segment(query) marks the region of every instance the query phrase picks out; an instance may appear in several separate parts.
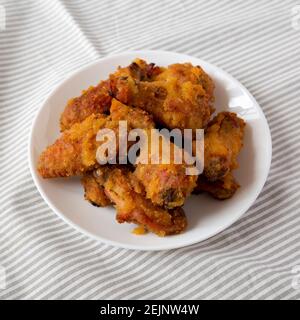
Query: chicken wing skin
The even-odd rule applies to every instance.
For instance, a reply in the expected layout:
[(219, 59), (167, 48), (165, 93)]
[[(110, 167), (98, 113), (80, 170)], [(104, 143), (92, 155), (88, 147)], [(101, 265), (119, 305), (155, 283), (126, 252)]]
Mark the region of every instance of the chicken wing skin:
[(112, 121), (117, 121), (126, 120), (127, 122), (128, 127), (132, 129), (138, 128), (139, 129), (150, 129), (155, 128), (155, 123), (154, 123), (152, 115), (151, 115), (145, 111), (139, 108), (133, 108), (122, 103), (115, 99), (113, 99), (112, 102), (110, 109), (110, 117)]
[(184, 212), (182, 208), (177, 208), (170, 211), (154, 205), (150, 200), (144, 198), (142, 193), (140, 184), (132, 174), (126, 170), (118, 169), (113, 169), (108, 176), (107, 180), (104, 184), (105, 192), (108, 197), (115, 205), (117, 212), (117, 221), (120, 223), (126, 222), (130, 223), (134, 223), (144, 227), (148, 231), (155, 233), (160, 236), (164, 236), (173, 234), (177, 234), (186, 229), (187, 221)]
[[(170, 209), (176, 207), (182, 206), (187, 198), (191, 193), (196, 185), (198, 175), (188, 175), (187, 170), (192, 165), (187, 165), (182, 157), (182, 163), (176, 163), (174, 160), (174, 153), (181, 153), (183, 156), (183, 150), (162, 137), (162, 140), (152, 139), (149, 133), (148, 140), (148, 149), (146, 150), (148, 163), (140, 161), (144, 151), (142, 145), (141, 150), (141, 157), (137, 159), (137, 163), (134, 173), (135, 177), (139, 180), (144, 187), (146, 194), (145, 193), (146, 198), (151, 200), (156, 205), (165, 207)], [(164, 151), (163, 147), (168, 148), (169, 152)], [(153, 162), (154, 158), (156, 158), (158, 162)]]
[(146, 197), (151, 200), (154, 204), (168, 208), (172, 208), (182, 206), (187, 198), (191, 193), (196, 185), (197, 180), (197, 176), (187, 175), (185, 169), (186, 169), (184, 165), (172, 164), (169, 165), (165, 164), (138, 164), (134, 173), (137, 178), (141, 181), (146, 191)]
[(245, 126), (245, 122), (234, 113), (226, 112), (221, 112), (210, 122), (205, 132), (204, 147), (204, 176), (211, 181), (215, 181), (222, 178), (232, 170), (238, 167), (237, 157), (243, 145), (243, 139)]
[(109, 79), (101, 82), (95, 87), (91, 87), (87, 90), (83, 91), (82, 95), (69, 101), (61, 117), (61, 131), (69, 128), (74, 124), (82, 121), (91, 114), (104, 113), (108, 113), (111, 98), (114, 97), (123, 103), (143, 109), (154, 115), (155, 121), (168, 128), (189, 128), (193, 129), (204, 128), (208, 122), (212, 111), (213, 94), (214, 86), (213, 82), (200, 66), (193, 66), (189, 63), (181, 64), (174, 64), (166, 68), (156, 66), (152, 63), (148, 64), (144, 60), (136, 59), (128, 66), (123, 68), (119, 68), (116, 72), (110, 75)]
[(93, 205), (99, 207), (105, 207), (111, 204), (111, 202), (108, 198), (105, 193), (104, 188), (101, 184), (99, 184), (94, 176), (93, 172), (85, 173), (81, 180), (81, 182), (84, 188), (84, 195), (85, 199), (91, 203)]
[(122, 102), (145, 110), (152, 114), (156, 122), (165, 127), (170, 129), (177, 128), (182, 129), (189, 128), (193, 129), (204, 128), (207, 124), (213, 109), (212, 107), (214, 86), (213, 82), (200, 66), (193, 66), (189, 63), (183, 64), (174, 64), (165, 69), (161, 68), (159, 72), (152, 77), (150, 81), (137, 81), (128, 75), (121, 78), (111, 78), (111, 83), (112, 93), (116, 98)]
[[(135, 59), (128, 67), (120, 68), (106, 80), (101, 82), (96, 86), (92, 86), (86, 90), (84, 90), (80, 96), (69, 100), (60, 118), (60, 123), (61, 131), (71, 128), (73, 124), (81, 122), (92, 114), (108, 114), (112, 98), (112, 87), (117, 85), (120, 87), (120, 95), (126, 95), (128, 91), (122, 84), (125, 78), (129, 78), (133, 81), (150, 81), (154, 76), (160, 72), (160, 68), (151, 63), (149, 64), (140, 59)], [(122, 101), (126, 102), (128, 100), (123, 97)]]
[(109, 81), (102, 81), (96, 86), (92, 86), (82, 92), (80, 96), (69, 100), (60, 118), (60, 125), (61, 131), (71, 128), (73, 124), (81, 122), (85, 119), (92, 114), (104, 114), (108, 113), (110, 106), (112, 97), (111, 97), (109, 89)]
[[(115, 81), (121, 81), (126, 80), (127, 77), (131, 78), (131, 80), (138, 81), (145, 81), (147, 82), (154, 81), (158, 75), (162, 73), (165, 69), (165, 68), (157, 66), (153, 63), (148, 63), (142, 59), (136, 58), (131, 64), (125, 67), (118, 67), (117, 71), (114, 73), (110, 75), (110, 79), (113, 80), (113, 84), (117, 86), (119, 85), (114, 82)], [(121, 88), (121, 84), (120, 82), (120, 86)]]
[[(149, 128), (154, 129), (153, 123), (146, 112), (144, 118), (141, 114), (138, 118), (132, 113), (136, 113), (137, 108), (122, 108), (117, 106), (122, 104), (120, 102), (116, 102), (114, 106), (111, 107), (111, 116), (113, 120), (127, 117), (129, 119), (128, 124), (134, 128), (148, 128), (144, 131), (148, 138), (148, 148), (147, 152), (148, 162), (147, 164), (137, 163), (136, 168), (134, 173), (137, 178), (143, 185), (145, 189), (147, 198), (151, 200), (154, 204), (168, 208), (172, 208), (182, 206), (185, 200), (191, 193), (194, 187), (196, 186), (197, 176), (187, 175), (186, 170), (188, 165), (184, 164), (174, 164), (174, 149), (179, 153), (179, 148), (172, 143), (166, 146), (170, 147), (170, 163), (164, 164), (152, 164), (152, 156), (156, 156), (151, 149), (151, 138), (152, 136)], [(158, 148), (159, 152), (159, 160), (163, 162), (162, 148)], [(143, 153), (143, 146), (141, 151)]]
[[(55, 143), (49, 146), (40, 156), (38, 164), (38, 171), (43, 178), (65, 177), (84, 174), (84, 173), (93, 169), (99, 165), (96, 159), (96, 152), (101, 142), (96, 140), (96, 136), (99, 130), (106, 128), (114, 131), (118, 140), (119, 120), (127, 120), (129, 130), (134, 128), (133, 126), (138, 125), (142, 128), (152, 128), (154, 124), (150, 115), (147, 115), (145, 111), (137, 108), (133, 109), (114, 100), (111, 107), (112, 111), (110, 116), (106, 116), (101, 114), (93, 114), (80, 123), (74, 124), (70, 129), (63, 132), (60, 138), (57, 139)], [(117, 148), (118, 151), (118, 143)]]
[(198, 179), (196, 188), (194, 189), (194, 193), (206, 192), (210, 194), (215, 198), (221, 200), (227, 199), (232, 197), (240, 186), (239, 185), (232, 174), (232, 172), (230, 172), (224, 177), (215, 181), (210, 181), (206, 179), (204, 175), (199, 176), (199, 179)]
[(97, 133), (100, 129), (105, 127), (109, 121), (107, 117), (103, 115), (95, 115), (93, 114), (81, 123), (74, 124), (70, 129), (65, 131), (54, 143), (45, 149), (40, 156), (38, 164), (38, 171), (43, 178), (68, 177), (68, 176), (81, 175), (85, 172), (93, 169), (96, 165), (96, 151), (97, 147), (96, 138)]

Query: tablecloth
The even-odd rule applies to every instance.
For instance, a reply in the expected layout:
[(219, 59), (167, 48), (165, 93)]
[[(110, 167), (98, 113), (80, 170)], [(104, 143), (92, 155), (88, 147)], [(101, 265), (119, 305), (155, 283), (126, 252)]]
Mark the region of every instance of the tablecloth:
[[(0, 196), (0, 298), (5, 299), (274, 299), (300, 299), (300, 167), (298, 158), (300, 151), (300, 1), (265, 0), (209, 1), (180, 0), (164, 1), (152, 0), (142, 1), (132, 0), (116, 1), (9, 0), (0, 2), (0, 124), (1, 173)], [(249, 89), (263, 109), (270, 126), (273, 144), (273, 154), (270, 174), (262, 192), (254, 204), (242, 218), (228, 229), (208, 240), (192, 246), (175, 250), (156, 252), (145, 252), (122, 249), (103, 244), (80, 233), (64, 222), (48, 207), (38, 192), (30, 175), (27, 156), (28, 139), (32, 121), (43, 100), (66, 76), (105, 55), (133, 49), (160, 49), (190, 54), (208, 61), (228, 71)]]

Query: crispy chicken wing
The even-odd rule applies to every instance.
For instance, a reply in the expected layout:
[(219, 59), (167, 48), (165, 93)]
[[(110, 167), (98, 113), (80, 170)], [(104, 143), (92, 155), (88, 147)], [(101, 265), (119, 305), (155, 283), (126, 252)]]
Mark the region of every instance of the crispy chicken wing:
[(182, 129), (189, 128), (193, 129), (204, 128), (207, 124), (213, 110), (212, 106), (214, 85), (209, 76), (198, 66), (194, 67), (189, 63), (183, 64), (174, 64), (165, 69), (161, 68), (151, 79), (151, 81), (138, 81), (130, 76), (117, 77), (111, 76), (111, 85), (112, 93), (116, 98), (124, 103), (146, 110), (153, 115), (155, 121), (163, 126), (171, 129), (176, 128)]
[(117, 221), (120, 223), (126, 222), (131, 223), (135, 223), (142, 226), (147, 230), (155, 233), (160, 236), (180, 233), (186, 228), (187, 224), (186, 218), (182, 208), (177, 208), (170, 211), (154, 205), (150, 200), (144, 198), (141, 190), (141, 186), (132, 173), (126, 170), (117, 168), (112, 170), (108, 175), (107, 179), (104, 184), (105, 192), (109, 199), (115, 204), (117, 212)]
[(111, 74), (108, 80), (100, 82), (96, 87), (91, 87), (80, 96), (69, 101), (61, 117), (61, 130), (69, 129), (74, 123), (80, 122), (93, 113), (107, 113), (112, 96), (116, 98), (123, 103), (144, 109), (153, 115), (155, 120), (162, 125), (169, 128), (190, 128), (194, 129), (199, 128), (204, 128), (208, 122), (212, 111), (213, 94), (214, 86), (213, 82), (200, 66), (193, 66), (189, 63), (171, 65), (167, 68), (158, 67), (151, 63), (149, 64), (140, 59), (137, 59), (127, 67), (119, 68), (115, 73)]
[(69, 100), (61, 116), (60, 121), (60, 125), (61, 131), (71, 128), (73, 124), (81, 122), (85, 119), (92, 114), (97, 114), (108, 113), (110, 107), (111, 101), (111, 97), (109, 89), (109, 81), (101, 81), (98, 85), (94, 87), (92, 86), (82, 92), (81, 96), (74, 98)]
[(152, 128), (154, 125), (151, 116), (141, 109), (136, 108), (132, 109), (114, 100), (112, 103), (112, 114), (109, 116), (98, 114), (93, 114), (80, 123), (74, 124), (70, 129), (63, 132), (60, 138), (57, 139), (55, 143), (49, 146), (40, 156), (38, 166), (38, 170), (43, 178), (64, 177), (77, 175), (81, 175), (86, 172), (98, 166), (96, 159), (96, 151), (102, 142), (96, 140), (96, 136), (99, 130), (104, 128), (113, 130), (116, 134), (117, 140), (118, 141), (119, 120), (127, 120), (128, 124), (128, 130), (133, 129), (136, 124), (142, 128)]
[[(134, 128), (148, 128), (145, 132), (148, 139), (147, 160), (148, 160), (147, 164), (139, 163), (136, 164), (135, 175), (143, 185), (145, 189), (147, 198), (157, 205), (172, 208), (182, 206), (185, 200), (190, 194), (195, 186), (196, 186), (197, 176), (187, 175), (186, 170), (188, 166), (185, 164), (174, 164), (174, 151), (180, 152), (181, 150), (172, 143), (168, 144), (166, 139), (163, 139), (166, 147), (171, 149), (170, 152), (170, 160), (168, 163), (165, 158), (165, 154), (162, 154), (162, 145), (158, 148), (160, 164), (153, 164), (152, 159), (156, 156), (155, 151), (151, 150), (151, 140), (154, 135), (154, 133), (150, 131), (149, 128), (153, 129), (151, 120), (147, 117), (133, 117), (135, 116), (130, 114), (137, 109), (123, 108), (118, 108), (117, 112), (113, 106), (111, 108), (111, 113), (112, 119), (121, 118), (120, 113), (124, 113), (123, 119), (126, 115), (130, 120), (129, 125)], [(143, 153), (143, 146), (141, 146), (141, 153)], [(159, 140), (159, 141), (155, 143), (159, 143), (163, 140)], [(163, 161), (167, 162), (165, 165)], [(158, 132), (156, 136), (158, 138)]]
[(204, 175), (208, 180), (213, 181), (220, 179), (226, 175), (230, 171), (238, 167), (237, 157), (243, 145), (243, 141), (245, 122), (234, 113), (226, 112), (221, 112), (210, 122), (205, 132), (204, 147)]
[(95, 115), (93, 114), (81, 123), (74, 124), (70, 129), (65, 131), (55, 142), (55, 143), (46, 148), (40, 156), (38, 166), (38, 170), (41, 176), (44, 178), (65, 177), (77, 175), (82, 175), (83, 173), (92, 169), (96, 166), (96, 150), (98, 146), (96, 142), (96, 137), (98, 130), (107, 126), (108, 124), (113, 125), (113, 124), (105, 115)]
[(182, 206), (187, 198), (191, 193), (196, 185), (197, 180), (197, 176), (187, 175), (185, 169), (186, 169), (184, 165), (174, 164), (137, 164), (134, 174), (142, 183), (146, 191), (146, 197), (151, 200), (154, 204), (168, 208), (172, 208)]
[[(134, 174), (139, 181), (143, 184), (146, 192), (146, 198), (150, 199), (154, 204), (168, 208), (172, 208), (182, 206), (187, 197), (190, 195), (196, 185), (198, 175), (188, 175), (187, 169), (193, 167), (184, 163), (183, 150), (167, 140), (162, 136), (157, 133), (157, 139), (153, 139), (154, 135), (148, 136), (148, 149), (146, 150), (147, 154), (143, 156), (143, 145), (141, 148), (141, 154), (137, 161), (136, 167)], [(182, 163), (176, 163), (174, 159), (175, 152), (182, 155)], [(148, 158), (148, 163), (142, 161), (144, 157)], [(156, 146), (157, 149), (152, 150)]]
[[(118, 69), (114, 74), (110, 75), (109, 79), (102, 81), (96, 86), (92, 86), (82, 92), (81, 96), (71, 99), (70, 99), (61, 116), (60, 121), (61, 131), (71, 128), (73, 124), (81, 122), (92, 114), (103, 114), (109, 113), (109, 110), (113, 94), (111, 88), (116, 86), (116, 85), (120, 87), (120, 96), (125, 95), (129, 92), (121, 83), (127, 78), (134, 82), (135, 81), (150, 81), (152, 77), (160, 72), (160, 68), (152, 64), (148, 64), (144, 61), (140, 59), (137, 59), (127, 67)], [(123, 97), (122, 101), (126, 102), (128, 100)]]

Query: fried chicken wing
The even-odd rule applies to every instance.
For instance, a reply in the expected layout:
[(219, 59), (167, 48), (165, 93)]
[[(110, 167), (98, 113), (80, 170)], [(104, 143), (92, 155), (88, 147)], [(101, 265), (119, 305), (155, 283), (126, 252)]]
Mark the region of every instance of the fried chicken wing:
[(106, 195), (104, 189), (103, 185), (99, 184), (93, 173), (94, 172), (85, 173), (81, 180), (81, 182), (84, 188), (84, 196), (86, 200), (90, 202), (93, 206), (103, 207), (107, 206), (111, 204), (111, 202)]
[[(166, 161), (167, 159), (162, 159), (166, 156), (162, 152), (161, 144), (158, 149), (159, 153), (159, 164), (153, 164), (152, 159), (156, 156), (155, 152), (151, 148), (151, 141), (154, 136), (149, 129), (149, 128), (153, 129), (153, 123), (146, 112), (144, 118), (142, 114), (138, 117), (131, 115), (132, 112), (136, 113), (137, 108), (118, 108), (118, 102), (115, 102), (115, 108), (112, 104), (111, 110), (112, 120), (123, 118), (127, 115), (128, 119), (130, 119), (129, 125), (134, 128), (147, 128), (145, 131), (148, 140), (147, 159), (146, 164), (138, 163), (136, 164), (135, 175), (143, 185), (145, 189), (147, 198), (157, 205), (172, 208), (182, 206), (185, 200), (191, 193), (194, 187), (196, 186), (197, 176), (187, 175), (186, 170), (188, 165), (184, 164), (174, 164), (174, 151), (180, 152), (181, 150), (172, 143), (168, 144), (164, 138), (165, 147), (170, 148), (170, 161)], [(143, 153), (143, 146), (141, 146), (141, 153)], [(162, 140), (160, 140), (155, 142), (159, 144)], [(123, 116), (119, 115), (124, 112)], [(162, 163), (165, 160), (166, 164)], [(158, 132), (156, 136), (158, 139)]]
[(197, 176), (187, 175), (185, 169), (186, 169), (184, 165), (172, 164), (138, 164), (134, 173), (135, 175), (141, 182), (145, 188), (146, 192), (146, 197), (151, 200), (154, 204), (168, 208), (172, 208), (182, 206), (187, 198), (191, 193), (196, 185)]
[(97, 147), (96, 138), (97, 133), (100, 128), (103, 128), (107, 125), (108, 119), (105, 115), (95, 115), (93, 114), (81, 123), (74, 124), (70, 129), (65, 131), (55, 142), (55, 143), (46, 148), (40, 156), (38, 166), (38, 171), (43, 178), (64, 177), (78, 175), (82, 175), (83, 173), (92, 169), (97, 165), (95, 156)]
[[(143, 184), (146, 194), (146, 198), (151, 200), (154, 204), (168, 208), (172, 208), (182, 206), (187, 198), (191, 193), (196, 185), (198, 175), (188, 175), (188, 170), (186, 170), (192, 166), (185, 164), (183, 156), (183, 150), (167, 140), (157, 132), (155, 140), (153, 133), (148, 135), (148, 149), (146, 150), (147, 154), (144, 155), (143, 144), (141, 147), (141, 154), (137, 161), (136, 167), (134, 174), (139, 181)], [(181, 153), (183, 162), (177, 164), (174, 157), (175, 153)], [(145, 156), (148, 161), (143, 161)]]
[(234, 113), (226, 112), (221, 112), (210, 122), (205, 132), (204, 147), (204, 176), (211, 181), (215, 181), (222, 178), (232, 170), (238, 167), (237, 157), (243, 145), (243, 141), (245, 122)]
[(212, 79), (205, 72), (200, 66), (194, 66), (190, 63), (176, 63), (170, 65), (161, 72), (155, 77), (155, 80), (160, 81), (169, 81), (176, 80), (179, 84), (183, 84), (187, 82), (194, 84), (200, 84), (203, 88), (208, 96), (210, 102), (213, 102), (214, 98), (213, 96), (214, 86)]
[(80, 96), (72, 99), (70, 99), (61, 116), (60, 123), (61, 131), (71, 128), (73, 124), (81, 122), (92, 114), (105, 114), (109, 113), (110, 106), (112, 98), (112, 89), (117, 85), (120, 89), (119, 95), (124, 97), (121, 101), (126, 102), (125, 96), (130, 93), (125, 86), (121, 85), (125, 79), (130, 79), (125, 83), (132, 81), (132, 82), (139, 81), (149, 81), (156, 75), (161, 72), (160, 68), (151, 63), (149, 64), (140, 59), (135, 59), (128, 67), (120, 68), (105, 81), (101, 81), (97, 86), (92, 86), (86, 90), (84, 90)]
[(97, 114), (108, 113), (110, 106), (112, 97), (111, 97), (109, 89), (109, 81), (101, 81), (96, 87), (92, 86), (82, 92), (81, 96), (74, 98), (69, 100), (61, 116), (60, 121), (60, 125), (61, 131), (71, 128), (73, 124), (81, 122), (85, 119), (92, 114)]
[(82, 121), (91, 114), (104, 113), (108, 112), (111, 99), (112, 96), (125, 104), (143, 109), (154, 115), (155, 121), (168, 128), (189, 128), (193, 129), (205, 127), (212, 112), (212, 103), (214, 99), (213, 94), (214, 86), (213, 82), (200, 66), (193, 66), (189, 63), (181, 64), (174, 64), (166, 68), (156, 66), (152, 63), (148, 64), (144, 60), (136, 59), (128, 66), (123, 68), (119, 68), (115, 73), (111, 74), (108, 80), (100, 82), (96, 87), (91, 87), (80, 96), (69, 101), (61, 117), (61, 131), (69, 128), (74, 124)]
[[(113, 130), (117, 137), (116, 142), (118, 143), (119, 125), (119, 120), (127, 120), (128, 124), (128, 130), (132, 130), (136, 124), (143, 128), (152, 128), (154, 125), (151, 116), (146, 114), (146, 112), (137, 108), (132, 109), (114, 100), (112, 103), (112, 114), (109, 116), (98, 114), (93, 114), (80, 123), (74, 124), (70, 129), (63, 132), (60, 138), (57, 139), (55, 143), (48, 147), (40, 156), (38, 166), (38, 171), (43, 178), (64, 177), (80, 175), (98, 166), (96, 158), (96, 153), (98, 148), (102, 142), (96, 140), (96, 136), (99, 130), (104, 128)], [(116, 148), (118, 151), (118, 144)]]
[(117, 221), (120, 223), (126, 222), (130, 223), (134, 223), (144, 227), (147, 230), (155, 233), (160, 236), (175, 234), (182, 232), (186, 228), (187, 224), (186, 218), (182, 208), (177, 208), (170, 211), (154, 205), (150, 200), (145, 199), (140, 189), (141, 187), (137, 181), (133, 174), (123, 169), (113, 169), (108, 176), (107, 180), (104, 184), (105, 192), (111, 201), (115, 204), (117, 212)]
[(204, 175), (199, 176), (195, 190), (194, 188), (194, 193), (206, 192), (210, 194), (215, 198), (221, 200), (227, 199), (232, 197), (239, 187), (239, 185), (233, 176), (231, 172), (230, 172), (222, 178), (218, 180), (214, 181), (210, 181), (206, 179)]
[(118, 78), (111, 77), (111, 83), (112, 93), (116, 98), (124, 103), (146, 110), (153, 115), (155, 121), (161, 125), (170, 129), (177, 128), (182, 129), (189, 128), (193, 129), (204, 128), (207, 124), (213, 110), (212, 106), (214, 85), (209, 76), (198, 66), (194, 67), (189, 63), (183, 64), (174, 64), (165, 69), (161, 68), (150, 81), (138, 81), (129, 76)]

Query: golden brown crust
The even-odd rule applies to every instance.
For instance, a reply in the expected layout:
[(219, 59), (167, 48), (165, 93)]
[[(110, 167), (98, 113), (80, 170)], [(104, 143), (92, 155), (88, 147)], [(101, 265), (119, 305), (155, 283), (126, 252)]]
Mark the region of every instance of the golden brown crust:
[(133, 108), (126, 105), (122, 103), (115, 99), (113, 99), (111, 105), (110, 110), (111, 118), (113, 121), (117, 121), (126, 120), (127, 122), (128, 127), (133, 128), (147, 129), (151, 129), (155, 127), (155, 123), (154, 123), (152, 115), (151, 115), (145, 111), (139, 108)]
[(153, 115), (155, 121), (161, 125), (171, 129), (176, 128), (182, 129), (187, 128), (195, 129), (200, 128), (204, 128), (208, 122), (213, 109), (212, 108), (214, 84), (208, 75), (198, 66), (195, 67), (188, 63), (183, 64), (174, 64), (165, 69), (161, 68), (159, 72), (148, 81), (138, 81), (130, 76), (116, 77), (111, 77), (111, 86), (113, 95), (122, 102), (145, 110)]
[(208, 180), (213, 181), (220, 179), (226, 175), (230, 171), (238, 167), (237, 157), (243, 145), (243, 139), (245, 126), (245, 122), (234, 113), (226, 112), (221, 112), (210, 122), (206, 130), (205, 135), (204, 144), (205, 148), (204, 152), (204, 175)]
[(124, 78), (129, 77), (136, 81), (154, 81), (159, 74), (165, 70), (165, 68), (156, 66), (154, 63), (149, 63), (149, 64), (145, 61), (141, 59), (137, 58), (128, 66), (124, 67), (119, 67), (118, 70), (114, 73), (110, 75), (111, 80), (112, 79), (125, 80)]
[[(144, 145), (141, 146), (141, 154), (137, 161), (136, 168), (134, 172), (135, 177), (143, 184), (146, 194), (146, 198), (150, 199), (154, 204), (168, 208), (181, 207), (196, 185), (197, 177), (196, 175), (188, 175), (187, 172), (191, 166), (183, 162), (179, 164), (175, 162), (174, 157), (175, 154), (182, 154), (182, 149), (181, 149), (157, 133), (156, 139), (152, 139), (155, 137), (153, 131), (151, 136), (148, 132), (148, 147), (145, 152), (148, 163), (143, 162), (145, 156), (144, 153)], [(157, 150), (159, 154), (157, 158)], [(158, 161), (155, 164), (154, 160)]]
[[(148, 64), (144, 60), (136, 59), (128, 66), (123, 68), (119, 68), (115, 73), (110, 75), (109, 79), (102, 81), (96, 86), (92, 86), (82, 92), (80, 96), (69, 100), (60, 118), (60, 123), (61, 131), (71, 128), (73, 124), (81, 122), (92, 114), (108, 114), (113, 95), (112, 91), (115, 86), (119, 86), (121, 91), (124, 89), (121, 95), (126, 95), (128, 91), (125, 87), (122, 86), (122, 82), (127, 76), (133, 81), (150, 81), (153, 77), (161, 72), (161, 68), (157, 67), (152, 63)], [(126, 103), (128, 101), (124, 98), (120, 100)]]
[[(134, 175), (140, 182), (144, 186), (146, 198), (151, 200), (156, 205), (165, 207), (169, 209), (182, 206), (187, 197), (189, 196), (196, 185), (198, 175), (189, 175), (190, 171), (195, 168), (191, 165), (186, 163), (186, 152), (181, 148), (177, 146), (168, 139), (158, 130), (147, 130), (144, 130), (146, 140), (140, 143), (140, 153), (135, 162), (135, 168)], [(177, 162), (181, 158), (182, 162)]]
[[(215, 86), (212, 80), (206, 72), (199, 66), (194, 66), (190, 63), (185, 63), (181, 64), (177, 63), (169, 66), (165, 71), (160, 73), (154, 80), (159, 81), (171, 82), (176, 81), (180, 87), (188, 83), (196, 86), (201, 85), (203, 90), (205, 94), (205, 97), (211, 108), (213, 109), (212, 104), (214, 101), (214, 90)], [(188, 97), (187, 92), (185, 92), (187, 99)]]
[(71, 126), (84, 120), (92, 114), (97, 114), (108, 113), (111, 102), (111, 97), (109, 93), (109, 81), (101, 81), (98, 85), (94, 87), (92, 86), (82, 92), (80, 96), (69, 100), (61, 116), (60, 121), (60, 125), (61, 131), (71, 128)]
[(146, 191), (146, 197), (151, 200), (154, 204), (168, 208), (172, 208), (182, 206), (187, 198), (191, 193), (196, 185), (197, 176), (187, 175), (186, 172), (186, 168), (184, 165), (172, 164), (167, 165), (165, 164), (138, 164), (134, 173), (137, 178), (141, 181)]
[(169, 211), (160, 207), (156, 206), (149, 200), (145, 199), (141, 193), (136, 192), (136, 185), (139, 185), (132, 173), (121, 169), (113, 169), (109, 175), (106, 182), (104, 184), (106, 194), (115, 205), (117, 212), (117, 221), (120, 223), (126, 222), (131, 223), (135, 223), (142, 226), (149, 231), (153, 232), (160, 236), (180, 233), (186, 228), (187, 224), (186, 218), (183, 209), (179, 208)]
[(113, 101), (112, 106), (112, 112), (111, 116), (107, 116), (99, 114), (93, 114), (82, 122), (74, 124), (70, 129), (63, 132), (61, 136), (40, 155), (38, 166), (38, 171), (43, 178), (65, 177), (84, 174), (85, 172), (89, 171), (98, 166), (96, 159), (96, 151), (102, 142), (96, 141), (96, 136), (99, 130), (105, 128), (113, 130), (116, 134), (117, 149), (118, 151), (118, 138), (119, 120), (128, 120), (128, 130), (132, 130), (136, 124), (143, 128), (152, 128), (154, 124), (150, 115), (148, 115), (142, 110), (135, 108), (133, 109), (120, 103), (117, 101)]
[(104, 128), (107, 123), (107, 117), (103, 115), (95, 115), (93, 114), (86, 119), (81, 123), (74, 124), (71, 129), (64, 131), (60, 138), (57, 139), (54, 144), (50, 145), (40, 156), (38, 164), (38, 170), (41, 176), (44, 178), (65, 177), (77, 175), (82, 175), (83, 173), (92, 169), (96, 166), (96, 151), (97, 147), (96, 138), (96, 134), (100, 128)]
[(61, 131), (69, 128), (74, 124), (82, 121), (91, 114), (104, 113), (108, 112), (112, 95), (123, 103), (141, 108), (153, 114), (155, 121), (168, 128), (189, 128), (196, 129), (205, 127), (213, 110), (212, 106), (214, 85), (209, 76), (198, 66), (193, 66), (189, 63), (171, 65), (167, 68), (156, 67), (153, 63), (148, 64), (141, 59), (137, 59), (127, 67), (119, 68), (115, 73), (111, 74), (108, 80), (100, 82), (96, 87), (91, 87), (82, 93), (82, 95), (69, 101), (61, 117)]

